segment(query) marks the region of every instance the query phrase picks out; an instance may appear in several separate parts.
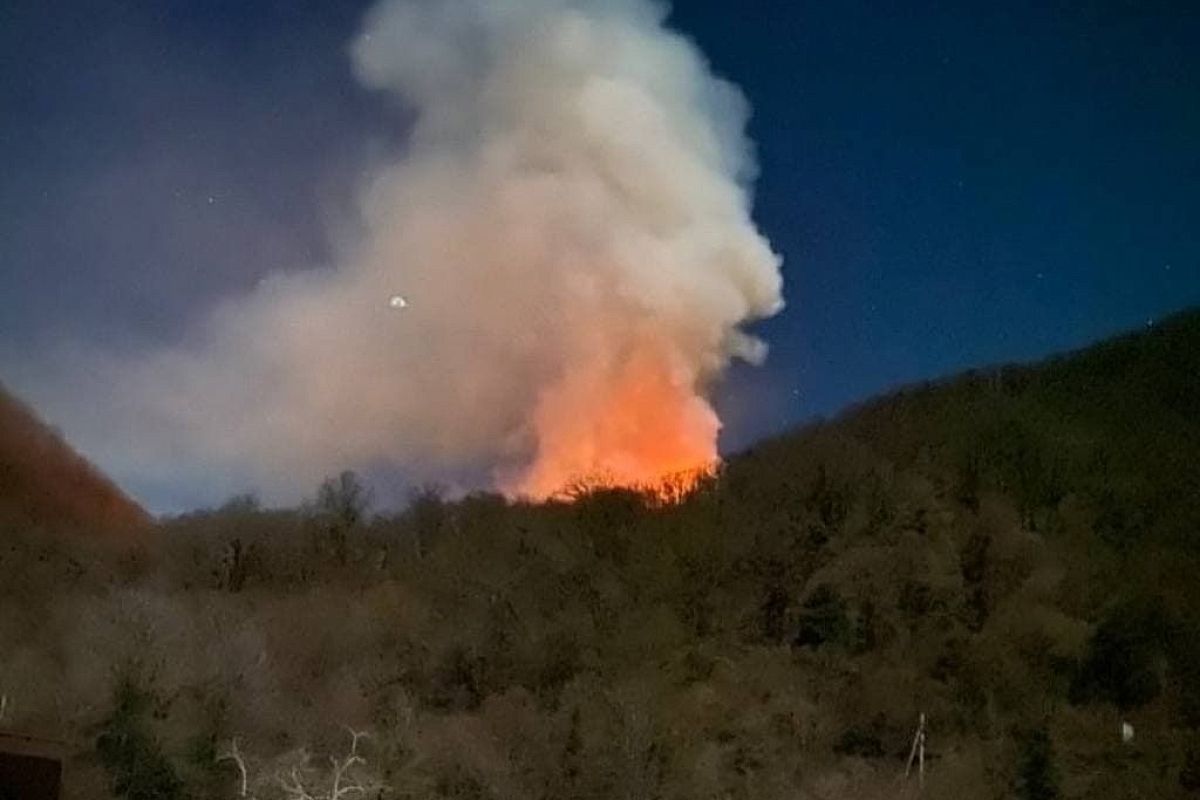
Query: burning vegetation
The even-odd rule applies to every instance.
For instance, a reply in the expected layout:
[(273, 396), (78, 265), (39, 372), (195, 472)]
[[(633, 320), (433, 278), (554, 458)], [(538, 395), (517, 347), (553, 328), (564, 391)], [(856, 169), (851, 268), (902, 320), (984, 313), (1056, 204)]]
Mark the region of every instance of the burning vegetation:
[(671, 370), (663, 358), (643, 349), (611, 371), (575, 373), (545, 394), (534, 413), (537, 450), (532, 464), (512, 487), (512, 494), (543, 498), (559, 494), (570, 485), (597, 487), (628, 487), (652, 492), (675, 493), (712, 471), (718, 462), (717, 439), (720, 424), (714, 410), (694, 389), (695, 377)]

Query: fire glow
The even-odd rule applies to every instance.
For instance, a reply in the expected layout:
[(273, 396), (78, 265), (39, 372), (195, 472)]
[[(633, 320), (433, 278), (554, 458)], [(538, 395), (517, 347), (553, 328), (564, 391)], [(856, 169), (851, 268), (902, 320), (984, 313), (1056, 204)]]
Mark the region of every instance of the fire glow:
[(543, 499), (561, 493), (565, 488), (580, 484), (634, 488), (658, 495), (683, 493), (718, 464), (717, 443), (720, 422), (713, 408), (695, 391), (694, 378), (681, 369), (672, 370), (664, 357), (647, 346), (613, 369), (581, 370), (546, 392), (533, 415), (539, 445), (533, 464), (513, 488), (514, 493)]

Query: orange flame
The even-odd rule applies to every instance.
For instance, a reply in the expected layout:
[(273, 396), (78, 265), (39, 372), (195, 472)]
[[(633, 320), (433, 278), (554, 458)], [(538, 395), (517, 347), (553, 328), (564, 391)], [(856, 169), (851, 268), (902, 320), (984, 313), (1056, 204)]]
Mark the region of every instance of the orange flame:
[(516, 494), (543, 499), (582, 487), (628, 487), (643, 490), (661, 500), (677, 500), (693, 488), (718, 463), (717, 436), (721, 424), (710, 404), (695, 391), (695, 377), (672, 367), (668, 358), (649, 347), (640, 349), (616, 367), (581, 369), (572, 373), (542, 396), (534, 418), (537, 441), (536, 459), (514, 487)]

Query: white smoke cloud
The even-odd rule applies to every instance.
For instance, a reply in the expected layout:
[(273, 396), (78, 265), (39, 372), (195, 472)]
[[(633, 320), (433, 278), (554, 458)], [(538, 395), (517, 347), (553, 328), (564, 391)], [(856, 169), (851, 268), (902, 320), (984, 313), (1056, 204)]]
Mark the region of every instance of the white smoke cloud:
[(641, 0), (437, 0), (385, 0), (371, 11), (350, 51), (358, 79), (415, 112), (415, 126), (403, 154), (373, 177), (361, 196), (363, 234), (337, 265), (324, 270), (276, 275), (253, 293), (217, 307), (200, 334), (187, 345), (106, 361), (87, 403), (56, 401), (69, 433), (126, 482), (215, 471), (259, 489), (269, 500), (294, 501), (335, 469), (389, 465), (420, 481), (483, 467), (504, 487), (528, 487), (594, 460), (604, 469), (641, 456), (619, 452), (627, 422), (608, 419), (610, 406), (634, 402), (647, 373), (660, 385), (657, 410), (635, 424), (678, 429), (650, 432), (656, 438), (694, 439), (714, 454), (718, 422), (703, 393), (733, 357), (761, 360), (765, 347), (738, 329), (781, 308), (779, 260), (751, 222), (749, 188), (756, 166), (744, 130), (748, 107), (737, 88), (713, 76), (694, 44), (664, 26), (665, 9)]

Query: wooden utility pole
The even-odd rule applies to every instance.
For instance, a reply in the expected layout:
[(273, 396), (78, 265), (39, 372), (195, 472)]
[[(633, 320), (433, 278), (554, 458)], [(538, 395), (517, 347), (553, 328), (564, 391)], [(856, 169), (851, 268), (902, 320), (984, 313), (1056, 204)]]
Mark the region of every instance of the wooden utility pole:
[(919, 716), (919, 723), (913, 741), (905, 772), (906, 780), (910, 775), (914, 759), (918, 759), (918, 772), (919, 788), (923, 790), (925, 754), (926, 726), (926, 715), (922, 711)]

